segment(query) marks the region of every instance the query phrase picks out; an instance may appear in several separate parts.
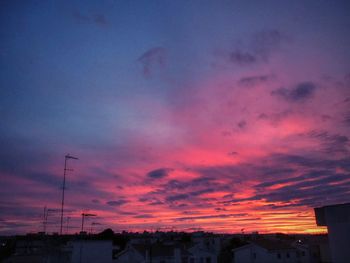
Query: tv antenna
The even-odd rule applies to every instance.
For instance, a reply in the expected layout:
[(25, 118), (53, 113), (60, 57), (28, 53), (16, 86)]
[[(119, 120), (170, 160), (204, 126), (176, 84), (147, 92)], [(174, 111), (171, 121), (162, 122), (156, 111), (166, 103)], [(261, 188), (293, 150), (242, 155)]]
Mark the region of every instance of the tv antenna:
[(68, 169), (67, 167), (67, 163), (68, 159), (71, 159), (78, 160), (78, 158), (67, 154), (66, 156), (65, 154), (64, 171), (63, 180), (62, 193), (61, 210), (60, 230), (60, 235), (62, 235), (63, 221), (63, 214), (64, 204), (65, 190), (66, 172), (69, 171), (73, 171), (73, 169)]

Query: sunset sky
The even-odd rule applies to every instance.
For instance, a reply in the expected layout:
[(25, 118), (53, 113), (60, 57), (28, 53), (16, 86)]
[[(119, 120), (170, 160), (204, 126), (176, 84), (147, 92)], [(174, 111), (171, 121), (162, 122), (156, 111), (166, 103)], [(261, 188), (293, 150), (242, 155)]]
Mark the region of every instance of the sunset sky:
[(116, 231), (170, 230), (185, 231), (201, 230), (227, 233), (248, 232), (318, 233), (326, 230), (316, 226), (313, 208), (325, 205), (350, 202), (350, 30), (349, 1), (124, 1), (120, 0), (96, 1), (0, 1), (0, 235), (42, 231), (42, 219), (44, 207), (50, 208), (47, 231), (59, 232), (59, 213), (65, 154), (69, 153), (80, 160), (68, 160), (67, 183), (64, 222), (69, 216), (68, 233), (79, 232), (82, 212), (95, 213), (98, 217), (86, 219), (86, 226), (97, 231), (109, 227)]

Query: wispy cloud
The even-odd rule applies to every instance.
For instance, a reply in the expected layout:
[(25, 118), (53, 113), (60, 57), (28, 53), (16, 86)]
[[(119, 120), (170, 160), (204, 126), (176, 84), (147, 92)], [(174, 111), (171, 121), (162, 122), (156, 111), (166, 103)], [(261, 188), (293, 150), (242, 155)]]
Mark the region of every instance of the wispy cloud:
[(78, 10), (74, 10), (72, 14), (73, 17), (76, 21), (80, 23), (93, 24), (100, 27), (105, 27), (109, 24), (107, 19), (104, 14), (91, 14), (87, 15), (82, 13)]
[(106, 202), (107, 205), (112, 206), (121, 206), (129, 202), (130, 201), (124, 200), (117, 200), (115, 201), (110, 201)]
[(165, 67), (167, 61), (166, 50), (165, 48), (161, 47), (155, 47), (150, 49), (141, 55), (137, 60), (142, 66), (143, 68), (143, 75), (146, 77), (150, 77), (152, 76), (158, 71)]
[(282, 88), (280, 88), (271, 92), (271, 95), (274, 96), (280, 97), (290, 102), (303, 102), (312, 98), (316, 90), (316, 86), (314, 83), (310, 82), (303, 82), (298, 84), (290, 89)]
[(263, 63), (267, 63), (274, 54), (280, 50), (282, 46), (290, 42), (290, 37), (283, 33), (279, 30), (275, 29), (259, 31), (251, 35), (249, 39), (245, 39), (242, 41), (240, 41), (240, 45), (231, 49), (224, 49), (219, 52), (216, 52), (219, 56), (224, 59), (227, 63), (242, 67), (248, 67), (257, 64)]

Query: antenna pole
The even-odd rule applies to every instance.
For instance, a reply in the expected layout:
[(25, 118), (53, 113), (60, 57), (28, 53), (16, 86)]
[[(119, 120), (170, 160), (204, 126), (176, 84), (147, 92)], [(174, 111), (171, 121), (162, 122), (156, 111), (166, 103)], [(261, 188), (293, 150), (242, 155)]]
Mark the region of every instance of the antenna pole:
[(67, 160), (69, 159), (73, 159), (78, 160), (78, 158), (71, 156), (68, 153), (65, 157), (64, 168), (63, 182), (62, 189), (62, 194), (61, 207), (61, 211), (60, 228), (60, 235), (62, 235), (63, 223), (63, 216), (64, 206), (65, 190), (66, 172), (70, 170), (71, 172), (71, 169), (67, 169)]
[(65, 182), (67, 167), (66, 169), (67, 161), (67, 156), (65, 156), (64, 169), (63, 183), (62, 190), (62, 194), (61, 207), (61, 211), (60, 228), (60, 235), (62, 235), (63, 219), (64, 200), (65, 194)]
[(82, 219), (81, 232), (83, 232), (84, 225), (84, 221), (85, 215), (86, 214), (82, 213)]
[(47, 208), (45, 205), (44, 209), (43, 222), (43, 228), (44, 236), (46, 234), (46, 230), (47, 218)]

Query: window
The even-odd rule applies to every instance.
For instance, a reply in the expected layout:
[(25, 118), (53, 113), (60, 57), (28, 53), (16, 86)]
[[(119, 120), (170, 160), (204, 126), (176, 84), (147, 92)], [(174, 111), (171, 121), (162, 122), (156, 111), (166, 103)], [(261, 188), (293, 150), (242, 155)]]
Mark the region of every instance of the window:
[(211, 263), (211, 258), (209, 257), (206, 258), (206, 263)]
[(290, 254), (288, 253), (286, 253), (286, 257), (289, 258), (290, 258)]
[(281, 259), (281, 254), (279, 252), (277, 255), (278, 260), (279, 259)]
[(194, 258), (190, 258), (190, 263), (194, 263), (195, 262)]
[(256, 259), (256, 253), (253, 253), (253, 259)]
[(302, 256), (305, 256), (305, 251), (303, 251), (301, 252)]

